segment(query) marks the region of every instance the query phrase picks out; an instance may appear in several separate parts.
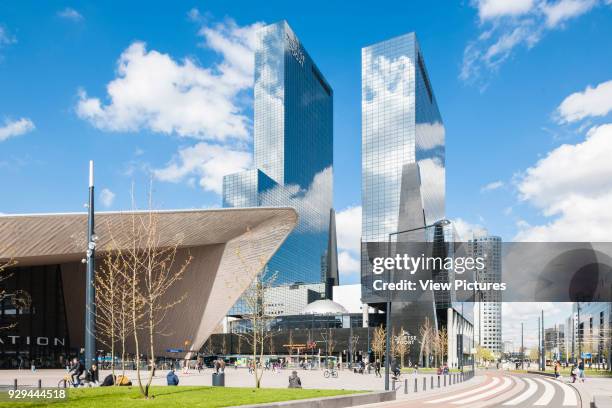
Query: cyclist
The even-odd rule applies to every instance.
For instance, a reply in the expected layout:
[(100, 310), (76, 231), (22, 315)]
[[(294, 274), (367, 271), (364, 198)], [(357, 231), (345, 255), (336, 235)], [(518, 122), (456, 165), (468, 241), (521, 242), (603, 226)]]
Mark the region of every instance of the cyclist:
[(78, 387), (81, 383), (80, 377), (84, 372), (85, 370), (84, 363), (75, 357), (73, 360), (73, 363), (70, 370), (72, 382), (73, 387)]
[(398, 362), (397, 364), (397, 360), (394, 359), (391, 363), (391, 371), (395, 380), (397, 380), (400, 376), (401, 372)]

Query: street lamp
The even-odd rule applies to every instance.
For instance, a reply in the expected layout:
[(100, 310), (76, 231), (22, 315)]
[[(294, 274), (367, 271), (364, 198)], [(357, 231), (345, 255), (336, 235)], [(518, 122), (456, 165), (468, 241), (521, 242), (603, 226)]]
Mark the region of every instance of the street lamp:
[[(390, 359), (391, 337), (391, 307), (390, 292), (388, 291), (388, 298), (386, 304), (386, 336), (385, 359), (385, 390), (389, 391), (390, 383)], [(394, 232), (388, 234), (388, 254), (390, 257), (391, 238), (392, 236), (415, 231), (424, 230), (428, 228), (440, 226), (442, 227), (451, 224), (451, 221), (445, 219), (441, 219), (430, 225)]]
[(89, 367), (96, 362), (95, 349), (95, 289), (94, 285), (95, 279), (94, 275), (95, 271), (95, 256), (96, 242), (98, 237), (95, 233), (94, 210), (94, 184), (93, 161), (89, 161), (89, 192), (88, 215), (88, 228), (86, 258), (86, 309), (85, 314), (85, 339), (84, 362), (86, 367)]

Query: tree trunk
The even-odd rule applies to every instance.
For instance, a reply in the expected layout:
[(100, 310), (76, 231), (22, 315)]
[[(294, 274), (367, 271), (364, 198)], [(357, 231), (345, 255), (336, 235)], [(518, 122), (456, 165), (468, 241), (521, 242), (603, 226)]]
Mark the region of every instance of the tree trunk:
[(149, 377), (145, 389), (145, 397), (149, 399), (149, 392), (150, 386), (152, 382), (154, 369), (155, 356), (154, 349), (154, 343), (153, 339), (155, 326), (153, 316), (153, 312), (152, 303), (150, 303), (149, 312), (149, 332), (150, 352), (150, 356), (151, 368), (149, 372)]

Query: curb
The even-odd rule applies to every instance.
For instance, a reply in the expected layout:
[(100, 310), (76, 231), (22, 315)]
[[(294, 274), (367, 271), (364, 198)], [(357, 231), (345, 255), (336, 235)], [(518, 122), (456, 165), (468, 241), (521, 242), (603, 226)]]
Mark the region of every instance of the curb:
[(387, 391), (345, 395), (329, 397), (276, 402), (259, 404), (245, 405), (241, 405), (240, 408), (275, 408), (279, 407), (288, 408), (341, 408), (392, 401), (396, 399), (396, 391)]

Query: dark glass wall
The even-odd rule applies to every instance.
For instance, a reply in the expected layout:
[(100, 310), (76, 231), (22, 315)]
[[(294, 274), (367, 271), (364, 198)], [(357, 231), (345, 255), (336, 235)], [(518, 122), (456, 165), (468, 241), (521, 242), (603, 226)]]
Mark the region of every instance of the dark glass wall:
[(0, 283), (4, 294), (0, 303), (0, 327), (5, 328), (0, 331), (0, 368), (28, 368), (33, 364), (37, 367), (62, 367), (70, 348), (61, 272), (58, 265), (22, 267), (10, 269), (10, 275)]

